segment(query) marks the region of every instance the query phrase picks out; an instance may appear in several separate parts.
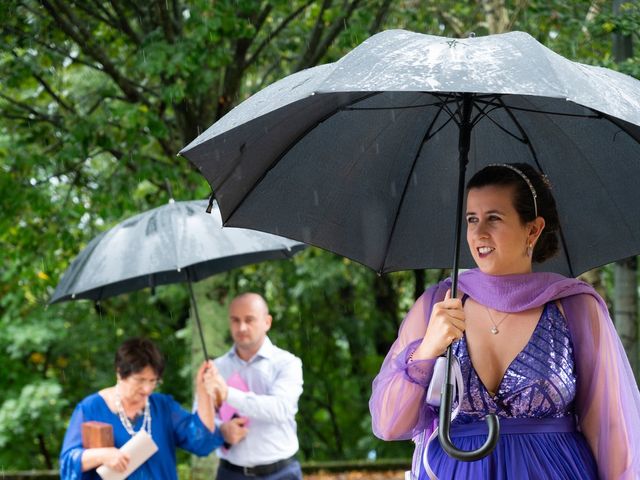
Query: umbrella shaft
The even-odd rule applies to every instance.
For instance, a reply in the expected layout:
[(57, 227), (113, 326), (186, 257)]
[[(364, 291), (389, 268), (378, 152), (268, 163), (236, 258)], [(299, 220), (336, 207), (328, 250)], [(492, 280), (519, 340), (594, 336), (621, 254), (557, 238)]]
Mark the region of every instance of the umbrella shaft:
[(191, 302), (196, 322), (197, 327), (199, 334), (204, 355), (205, 359), (209, 359), (208, 353), (206, 347), (204, 336), (196, 301), (192, 286), (190, 278), (187, 283), (190, 295)]
[(472, 127), (471, 118), (471, 112), (473, 107), (472, 94), (466, 92), (463, 96), (461, 117), (459, 127), (459, 140), (458, 145), (459, 155), (458, 159), (459, 167), (456, 214), (454, 255), (453, 264), (452, 279), (451, 298), (455, 298), (457, 294), (458, 273), (461, 242), (461, 236), (464, 198), (465, 188), (466, 170), (468, 163), (468, 155), (470, 148), (470, 140)]

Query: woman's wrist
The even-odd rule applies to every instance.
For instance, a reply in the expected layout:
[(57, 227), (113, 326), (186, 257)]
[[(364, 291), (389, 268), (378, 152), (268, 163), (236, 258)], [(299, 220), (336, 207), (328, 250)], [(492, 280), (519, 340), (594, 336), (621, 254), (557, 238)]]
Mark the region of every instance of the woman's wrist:
[(439, 354), (433, 351), (434, 350), (427, 345), (421, 344), (408, 356), (407, 364), (413, 361), (424, 360), (433, 360), (437, 358)]

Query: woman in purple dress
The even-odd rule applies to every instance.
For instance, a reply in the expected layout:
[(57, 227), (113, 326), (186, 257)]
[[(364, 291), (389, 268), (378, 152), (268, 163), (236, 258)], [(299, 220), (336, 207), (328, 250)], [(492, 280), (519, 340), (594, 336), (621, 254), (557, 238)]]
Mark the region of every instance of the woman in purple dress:
[[(400, 327), (399, 335), (374, 382), (370, 407), (375, 435), (385, 440), (412, 439), (417, 442), (412, 478), (467, 479), (640, 479), (640, 396), (630, 366), (602, 299), (587, 283), (550, 273), (532, 273), (532, 262), (542, 262), (554, 255), (558, 248), (559, 219), (549, 184), (539, 173), (526, 164), (490, 165), (474, 175), (467, 185), (467, 243), (478, 268), (459, 274), (459, 298), (449, 298), (450, 279), (428, 289), (415, 303)], [(438, 441), (425, 441), (437, 428), (438, 408), (424, 402), (436, 360), (451, 343), (464, 392), (454, 405), (460, 409), (451, 424), (452, 443), (464, 450), (478, 449), (488, 435), (484, 417), (492, 412), (500, 418), (500, 439), (493, 453), (477, 462), (462, 462), (446, 456)]]

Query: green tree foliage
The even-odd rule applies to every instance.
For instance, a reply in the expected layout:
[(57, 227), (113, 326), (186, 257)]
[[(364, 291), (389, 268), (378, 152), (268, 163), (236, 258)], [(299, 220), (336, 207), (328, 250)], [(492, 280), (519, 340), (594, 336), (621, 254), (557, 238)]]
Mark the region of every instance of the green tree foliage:
[[(129, 335), (148, 335), (158, 341), (170, 363), (163, 388), (189, 404), (189, 345), (184, 336), (188, 315), (188, 299), (183, 285), (165, 286), (152, 295), (145, 291), (114, 298), (95, 306), (86, 301), (47, 306), (47, 301), (67, 264), (94, 236), (128, 216), (166, 202), (171, 195), (178, 199), (204, 198), (210, 193), (206, 182), (176, 152), (245, 97), (289, 73), (338, 58), (377, 31), (388, 28), (404, 28), (427, 33), (454, 36), (481, 35), (500, 29), (525, 30), (559, 53), (582, 62), (612, 66), (610, 33), (618, 30), (638, 35), (637, 7), (630, 5), (625, 16), (613, 18), (605, 1), (512, 1), (270, 0), (175, 0), (143, 2), (116, 1), (6, 0), (0, 3), (0, 245), (3, 261), (0, 267), (0, 422), (0, 464), (4, 469), (55, 467), (65, 425), (75, 403), (85, 395), (114, 382), (112, 359), (116, 344)], [(311, 248), (291, 262), (268, 263), (219, 276), (211, 293), (218, 301), (234, 292), (250, 289), (265, 292), (277, 321), (273, 334), (277, 343), (302, 357), (305, 368), (305, 389), (298, 417), (304, 459), (361, 458), (374, 448), (381, 455), (409, 455), (411, 445), (379, 442), (371, 436), (367, 405), (371, 382), (415, 293), (440, 276), (441, 272), (407, 272), (378, 277), (356, 264)], [(637, 57), (620, 67), (629, 73), (637, 74)]]

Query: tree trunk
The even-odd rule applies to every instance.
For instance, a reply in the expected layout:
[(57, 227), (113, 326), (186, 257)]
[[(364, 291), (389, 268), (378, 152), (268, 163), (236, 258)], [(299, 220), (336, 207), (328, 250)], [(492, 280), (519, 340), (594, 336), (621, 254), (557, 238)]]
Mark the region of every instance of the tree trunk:
[(505, 0), (481, 0), (482, 7), (485, 13), (486, 25), (490, 34), (495, 34), (502, 33), (508, 30), (509, 22), (509, 13), (506, 7)]
[[(633, 56), (632, 39), (630, 35), (623, 35), (614, 31), (613, 36), (613, 53), (615, 61), (619, 63)], [(628, 0), (613, 0), (613, 12), (616, 16), (620, 15), (620, 6)]]

